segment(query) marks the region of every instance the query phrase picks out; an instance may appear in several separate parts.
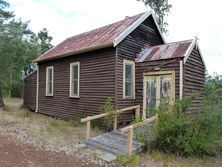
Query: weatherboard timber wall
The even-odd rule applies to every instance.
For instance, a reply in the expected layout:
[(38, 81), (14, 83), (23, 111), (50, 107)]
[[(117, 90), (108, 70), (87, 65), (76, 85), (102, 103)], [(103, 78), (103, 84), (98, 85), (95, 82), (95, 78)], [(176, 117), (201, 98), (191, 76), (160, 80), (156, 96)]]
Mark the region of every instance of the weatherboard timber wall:
[(198, 95), (196, 97), (189, 108), (189, 114), (193, 114), (198, 108), (199, 110), (202, 105), (204, 96), (204, 89), (205, 81), (204, 77), (205, 73), (205, 68), (200, 55), (199, 51), (198, 51), (195, 46), (194, 48), (184, 65), (184, 97), (187, 96), (189, 96), (194, 94)]
[(37, 81), (37, 72), (35, 72), (33, 73), (26, 78), (24, 80), (24, 96), (23, 94), (24, 100), (24, 104), (23, 102), (24, 107), (30, 108), (29, 109), (34, 111), (36, 108), (36, 97)]
[[(153, 45), (162, 44), (164, 43), (159, 33), (152, 17), (150, 15), (147, 19), (132, 32), (117, 46), (117, 74), (117, 79), (116, 84), (117, 82), (117, 88), (116, 92), (117, 96), (117, 102), (116, 100), (117, 106), (118, 108), (122, 108), (130, 106), (137, 104), (135, 100), (136, 99), (123, 99), (123, 59), (132, 60), (134, 60), (143, 47), (148, 44)], [(130, 116), (129, 114), (126, 115), (120, 119), (122, 119), (129, 120)], [(135, 77), (136, 82), (136, 86), (137, 84), (137, 74)]]
[[(115, 101), (115, 48), (107, 48), (99, 50), (80, 54), (54, 60), (47, 62), (39, 63), (39, 112), (53, 116), (62, 118), (67, 119), (76, 117), (93, 115), (98, 114), (101, 107), (106, 101), (107, 97), (111, 97)], [(80, 62), (80, 98), (69, 98), (70, 68), (70, 63), (74, 62)], [(54, 86), (53, 97), (49, 97), (45, 96), (46, 78), (46, 66), (54, 66)]]
[[(140, 104), (142, 106), (143, 104), (143, 73), (146, 72), (157, 72), (155, 71), (154, 71), (154, 67), (159, 66), (161, 72), (164, 71), (175, 71), (175, 97), (176, 99), (179, 98), (179, 76), (180, 64), (179, 59), (166, 59), (168, 60), (150, 61), (148, 62), (136, 63), (136, 74), (137, 78), (136, 83), (136, 104)], [(142, 107), (140, 108), (142, 109)]]

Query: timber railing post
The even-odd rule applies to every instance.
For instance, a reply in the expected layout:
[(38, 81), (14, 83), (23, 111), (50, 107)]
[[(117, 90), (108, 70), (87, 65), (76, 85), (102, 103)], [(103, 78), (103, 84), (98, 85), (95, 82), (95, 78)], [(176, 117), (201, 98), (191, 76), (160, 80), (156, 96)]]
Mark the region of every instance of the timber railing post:
[(113, 123), (114, 127), (114, 130), (117, 130), (117, 115), (115, 115), (114, 120), (114, 125)]
[(91, 128), (91, 124), (89, 119), (87, 122), (86, 120), (86, 139), (87, 141), (90, 137), (90, 135), (91, 131), (90, 133)]
[(127, 142), (128, 148), (127, 146), (128, 150), (128, 155), (131, 155), (132, 154), (132, 150), (133, 136), (133, 127), (130, 127), (128, 131), (128, 144)]
[(140, 106), (139, 104), (135, 110), (135, 114), (136, 118), (140, 118)]
[(155, 121), (155, 125), (157, 125), (159, 120), (157, 112), (155, 115), (156, 117)]

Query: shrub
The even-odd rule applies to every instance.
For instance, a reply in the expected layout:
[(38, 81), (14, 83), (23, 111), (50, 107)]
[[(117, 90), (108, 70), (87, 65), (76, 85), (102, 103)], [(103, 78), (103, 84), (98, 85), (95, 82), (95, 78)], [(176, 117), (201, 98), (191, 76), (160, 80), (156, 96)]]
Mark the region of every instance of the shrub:
[(112, 98), (108, 97), (106, 102), (105, 103), (101, 108), (101, 112), (103, 113), (107, 113), (108, 114), (102, 121), (102, 123), (104, 127), (105, 132), (113, 130), (113, 127), (114, 119), (117, 115), (118, 117), (118, 112), (117, 114), (115, 106), (112, 103)]
[(158, 113), (158, 123), (155, 129), (155, 138), (152, 142), (151, 145), (153, 149), (161, 151), (168, 153), (178, 154), (184, 156), (196, 155), (199, 156), (207, 155), (211, 155), (215, 153), (215, 141), (220, 140), (220, 134), (222, 133), (221, 128), (222, 113), (214, 110), (205, 112), (197, 119), (195, 121), (191, 121), (185, 113), (185, 111), (188, 107), (194, 97), (188, 97), (183, 100), (177, 100), (174, 105), (172, 109), (163, 105), (160, 105)]

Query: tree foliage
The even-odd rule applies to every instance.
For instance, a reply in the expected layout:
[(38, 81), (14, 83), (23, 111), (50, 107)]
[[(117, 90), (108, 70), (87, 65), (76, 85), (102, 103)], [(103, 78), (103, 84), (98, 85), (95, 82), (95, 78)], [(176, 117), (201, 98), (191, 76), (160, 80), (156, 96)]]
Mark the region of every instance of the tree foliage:
[(48, 35), (47, 29), (42, 29), (45, 31), (40, 31), (37, 35), (29, 29), (29, 21), (24, 22), (20, 19), (16, 19), (13, 13), (6, 10), (9, 5), (6, 1), (0, 0), (0, 80), (2, 84), (3, 90), (4, 95), (12, 96), (21, 97), (23, 84), (22, 77), (22, 72), (27, 71), (31, 66), (30, 65), (34, 59), (38, 57), (43, 51), (42, 49), (43, 47), (45, 52), (48, 49), (53, 46), (50, 44), (52, 37)]
[(157, 21), (160, 26), (161, 31), (165, 33), (167, 33), (167, 28), (168, 24), (165, 20), (165, 16), (167, 16), (170, 12), (171, 7), (172, 9), (172, 5), (168, 3), (168, 0), (137, 0), (140, 1), (144, 2), (144, 4), (148, 6), (152, 9), (154, 10)]
[(205, 80), (206, 78), (205, 91), (205, 101), (207, 104), (208, 106), (208, 104), (217, 105), (222, 103), (222, 75), (215, 74), (213, 75), (208, 75), (207, 73)]
[(45, 28), (44, 28), (38, 33), (38, 37), (41, 48), (41, 54), (45, 53), (46, 51), (53, 47), (53, 45), (49, 42), (51, 42), (53, 38), (50, 36), (49, 37), (48, 30)]

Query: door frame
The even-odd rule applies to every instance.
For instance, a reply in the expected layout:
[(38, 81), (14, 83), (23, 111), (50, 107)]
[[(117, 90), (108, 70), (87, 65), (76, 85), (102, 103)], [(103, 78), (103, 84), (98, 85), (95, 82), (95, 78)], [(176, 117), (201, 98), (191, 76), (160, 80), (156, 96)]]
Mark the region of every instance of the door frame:
[(146, 90), (147, 92), (146, 80), (145, 78), (149, 76), (157, 76), (166, 75), (170, 75), (172, 76), (171, 85), (172, 83), (171, 95), (170, 104), (174, 104), (173, 103), (175, 100), (175, 71), (173, 70), (171, 71), (165, 71), (149, 72), (144, 72), (143, 75), (143, 117), (142, 115), (144, 121), (146, 118)]

